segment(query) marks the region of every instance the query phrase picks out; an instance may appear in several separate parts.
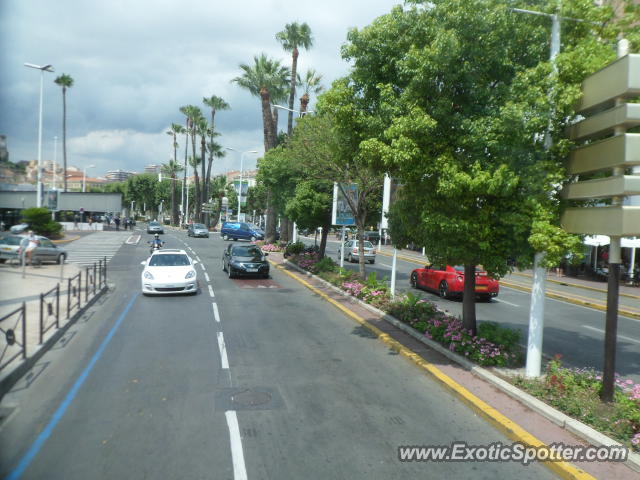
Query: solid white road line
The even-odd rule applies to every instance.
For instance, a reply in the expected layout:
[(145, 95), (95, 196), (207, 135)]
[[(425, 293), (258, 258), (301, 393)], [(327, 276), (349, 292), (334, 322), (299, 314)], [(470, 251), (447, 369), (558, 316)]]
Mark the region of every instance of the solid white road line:
[[(617, 335), (617, 338), (620, 339), (635, 343), (640, 344), (639, 340), (628, 337), (621, 335)], [(584, 328), (604, 334), (605, 330), (600, 329), (593, 327), (585, 325), (583, 325), (583, 329)]]
[(214, 318), (216, 322), (220, 323), (220, 318), (218, 308), (216, 303), (214, 302), (213, 301), (212, 306), (213, 310)]
[(226, 417), (229, 430), (232, 459), (234, 475), (234, 480), (247, 480), (247, 475), (242, 444), (236, 412), (232, 410), (224, 412)]
[(200, 265), (203, 271), (206, 271), (206, 269), (203, 263), (200, 263)]
[(206, 272), (205, 271), (204, 275), (207, 282), (210, 282), (210, 278)]
[(228, 356), (227, 358), (226, 347), (224, 342), (223, 333), (218, 331), (217, 336), (220, 353), (221, 359), (221, 368), (224, 369), (229, 369)]
[(515, 307), (519, 307), (519, 305), (503, 300), (502, 299), (494, 298), (495, 301), (509, 305)]
[(198, 262), (201, 262), (200, 258), (196, 255), (195, 258)]
[(209, 293), (212, 298), (215, 296), (211, 285), (208, 285), (208, 287)]

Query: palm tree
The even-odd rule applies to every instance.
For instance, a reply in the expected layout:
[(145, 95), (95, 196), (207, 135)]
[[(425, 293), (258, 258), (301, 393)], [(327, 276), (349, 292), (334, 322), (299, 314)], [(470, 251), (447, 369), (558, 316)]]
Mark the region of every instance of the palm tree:
[(298, 48), (301, 47), (308, 50), (313, 44), (313, 40), (310, 28), (307, 23), (301, 23), (294, 22), (285, 25), (285, 29), (276, 34), (276, 39), (281, 43), (284, 50), (288, 52), (292, 52), (292, 61), (290, 83), (289, 101), (288, 104), (289, 110), (288, 115), (287, 134), (291, 135), (293, 120), (293, 109), (296, 87), (297, 73), (297, 62), (299, 54)]
[(303, 79), (298, 74), (297, 80), (304, 92), (300, 99), (300, 111), (303, 115), (307, 110), (310, 99), (310, 94), (314, 94), (317, 95), (322, 92), (323, 88), (320, 83), (322, 79), (322, 75), (317, 73), (314, 69), (308, 69)]
[(67, 89), (72, 87), (74, 83), (73, 78), (69, 75), (63, 73), (53, 81), (57, 84), (62, 87), (63, 103), (63, 161), (64, 171), (63, 175), (64, 181), (64, 192), (67, 192), (67, 165), (66, 142), (66, 93)]
[[(186, 118), (185, 123), (185, 146), (184, 169), (184, 175), (183, 180), (185, 187), (186, 194), (185, 195), (185, 201), (186, 203), (188, 193), (186, 179), (187, 181), (188, 161), (187, 163), (188, 151), (189, 137), (191, 134), (192, 142), (192, 153), (195, 157), (195, 141), (193, 131), (193, 127), (194, 121), (201, 113), (198, 107), (191, 105), (186, 105), (179, 108), (180, 112), (185, 115)], [(188, 219), (188, 212), (186, 212), (186, 219)]]
[[(178, 164), (177, 159), (177, 150), (178, 146), (177, 139), (177, 135), (185, 133), (185, 128), (178, 124), (172, 123), (171, 128), (167, 133), (168, 135), (172, 135), (173, 139), (174, 157), (174, 163)], [(181, 203), (184, 207), (185, 202), (184, 195), (184, 188), (186, 184), (184, 182), (181, 191)], [(177, 224), (176, 218), (177, 212), (172, 211), (172, 222), (174, 225)], [(180, 167), (178, 171), (187, 170), (183, 167)], [(174, 203), (172, 199), (172, 206)]]
[[(163, 164), (161, 168), (162, 173), (166, 175), (171, 178), (171, 200), (172, 222), (173, 225), (177, 224), (178, 220), (178, 211), (175, 197), (176, 183), (176, 178), (178, 173), (183, 169), (178, 163), (176, 159), (170, 160), (168, 164)], [(174, 151), (175, 153), (178, 144), (174, 142)]]
[(205, 192), (205, 185), (204, 185), (206, 173), (205, 169), (206, 143), (207, 137), (210, 133), (210, 127), (205, 117), (201, 116), (195, 120), (194, 129), (196, 135), (200, 136), (201, 155), (199, 161), (201, 168), (201, 183), (198, 197), (199, 201), (196, 205), (195, 213), (201, 222), (205, 222), (202, 216), (202, 203), (206, 201)]
[(194, 199), (193, 203), (194, 207), (194, 217), (198, 217), (200, 211), (198, 208), (198, 204), (200, 203), (199, 198), (199, 192), (200, 188), (199, 181), (198, 168), (197, 168), (200, 163), (201, 159), (195, 156), (191, 156), (187, 159), (189, 164), (193, 169), (195, 182)]
[[(254, 65), (243, 64), (239, 65), (244, 74), (231, 80), (261, 99), (261, 103), (263, 118), (263, 128), (265, 152), (276, 146), (277, 140), (277, 126), (274, 122), (270, 107), (270, 96), (272, 92), (277, 95), (289, 81), (289, 69), (281, 65), (279, 61), (271, 60), (264, 53), (254, 57)], [(273, 242), (275, 238), (275, 211), (270, 191), (267, 191), (267, 212), (266, 241)]]
[[(226, 110), (230, 110), (230, 106), (223, 98), (213, 95), (207, 99), (207, 97), (203, 98), (203, 103), (211, 109), (211, 131), (209, 141), (210, 146), (214, 143), (213, 138), (218, 135), (215, 132), (215, 116), (218, 111)], [(205, 186), (204, 188), (205, 196), (208, 198), (210, 179), (210, 171), (214, 156), (213, 151), (209, 148), (209, 160), (205, 182), (203, 182)]]
[(211, 184), (211, 196), (217, 199), (218, 206), (217, 209), (218, 210), (217, 217), (213, 223), (215, 226), (219, 221), (222, 210), (222, 200), (225, 195), (227, 187), (227, 181), (226, 176), (222, 175), (218, 175), (213, 178)]
[(279, 61), (273, 60), (269, 58), (264, 53), (258, 56), (254, 56), (254, 65), (242, 64), (240, 66), (244, 73), (239, 77), (234, 78), (232, 81), (261, 99), (265, 152), (276, 146), (277, 130), (277, 126), (274, 125), (270, 107), (271, 97), (271, 93), (277, 91), (289, 82), (289, 69), (281, 65)]

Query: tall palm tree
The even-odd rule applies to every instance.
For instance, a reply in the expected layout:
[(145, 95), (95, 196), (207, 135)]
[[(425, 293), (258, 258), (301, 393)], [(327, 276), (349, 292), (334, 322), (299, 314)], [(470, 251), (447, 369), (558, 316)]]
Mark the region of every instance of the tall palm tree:
[(217, 217), (213, 223), (214, 226), (219, 222), (222, 210), (222, 200), (225, 195), (227, 187), (227, 181), (226, 176), (222, 175), (218, 175), (213, 178), (211, 182), (211, 193), (212, 197), (217, 199), (218, 206), (217, 207), (218, 212)]
[(205, 183), (206, 169), (205, 161), (206, 155), (206, 142), (207, 138), (210, 133), (210, 127), (205, 117), (201, 116), (195, 120), (194, 126), (195, 134), (200, 137), (200, 141), (201, 153), (199, 162), (201, 169), (201, 178), (200, 176), (201, 183), (198, 197), (199, 199), (195, 210), (197, 219), (198, 217), (201, 222), (205, 222), (202, 216), (202, 203), (207, 201), (204, 190), (205, 188), (204, 181)]
[[(254, 65), (243, 64), (239, 65), (244, 74), (231, 80), (240, 86), (261, 99), (261, 103), (263, 119), (263, 128), (265, 152), (276, 146), (277, 140), (277, 126), (274, 122), (270, 107), (270, 98), (271, 92), (277, 93), (285, 85), (289, 83), (289, 69), (281, 65), (279, 61), (270, 59), (264, 53), (254, 57)], [(267, 213), (266, 240), (272, 243), (275, 239), (275, 210), (270, 190), (267, 194)]]
[(194, 195), (193, 207), (194, 213), (194, 217), (198, 218), (199, 213), (198, 206), (200, 202), (199, 197), (199, 193), (200, 187), (199, 182), (198, 167), (201, 161), (200, 157), (194, 156), (189, 156), (188, 161), (189, 165), (193, 168), (195, 184)]
[(73, 78), (69, 75), (63, 73), (63, 74), (57, 77), (54, 81), (56, 84), (62, 87), (63, 103), (63, 161), (64, 171), (63, 175), (64, 181), (64, 192), (67, 192), (67, 164), (66, 141), (66, 93), (67, 89), (72, 87), (74, 83)]
[[(161, 168), (162, 173), (171, 178), (171, 201), (172, 223), (173, 225), (177, 224), (178, 220), (178, 211), (175, 197), (176, 189), (176, 178), (178, 173), (182, 171), (182, 167), (178, 163), (176, 159), (170, 160), (168, 164), (163, 164)], [(174, 152), (178, 145), (174, 143)]]
[(258, 56), (254, 56), (254, 65), (241, 64), (240, 67), (243, 72), (242, 76), (237, 77), (232, 80), (242, 88), (246, 89), (253, 95), (261, 99), (261, 103), (263, 119), (263, 128), (265, 151), (268, 151), (276, 145), (277, 132), (277, 125), (274, 125), (270, 107), (271, 99), (271, 93), (280, 89), (289, 82), (289, 69), (281, 65), (279, 61), (270, 59), (265, 53)]
[[(185, 145), (184, 164), (183, 187), (185, 191), (185, 204), (188, 204), (188, 187), (187, 183), (188, 163), (188, 151), (189, 139), (192, 129), (193, 119), (197, 114), (198, 107), (191, 105), (186, 105), (179, 108), (180, 112), (185, 115), (185, 127), (184, 131), (185, 135)], [(188, 212), (185, 211), (185, 219), (183, 220), (186, 224), (188, 220)]]
[[(209, 141), (209, 145), (214, 143), (214, 137), (218, 135), (215, 132), (215, 116), (218, 111), (230, 110), (230, 106), (223, 98), (213, 95), (207, 99), (207, 97), (203, 98), (203, 103), (211, 109), (211, 124), (210, 122), (211, 129)], [(214, 156), (212, 150), (209, 148), (209, 160), (206, 178), (204, 182), (205, 185), (204, 190), (206, 199), (208, 197), (210, 178), (210, 171)]]
[[(177, 135), (185, 133), (185, 128), (178, 124), (172, 123), (170, 131), (165, 132), (173, 137), (174, 159), (174, 163), (178, 164), (177, 157), (177, 150), (178, 146), (177, 139)], [(181, 205), (185, 205), (184, 193), (185, 183), (183, 183), (183, 187), (181, 190)], [(175, 226), (177, 223), (176, 218), (177, 214), (177, 210), (176, 213), (172, 213), (172, 222)], [(177, 171), (187, 170), (183, 166)]]
[(308, 69), (303, 79), (298, 74), (297, 80), (303, 91), (303, 94), (300, 98), (300, 111), (303, 115), (307, 110), (310, 99), (310, 94), (314, 94), (317, 95), (323, 91), (323, 87), (320, 83), (322, 79), (322, 75), (317, 73), (314, 69)]
[(292, 60), (289, 97), (288, 108), (289, 106), (287, 129), (287, 134), (291, 135), (293, 123), (293, 107), (296, 88), (297, 73), (297, 62), (299, 54), (298, 48), (301, 47), (308, 50), (313, 44), (313, 39), (311, 30), (307, 23), (301, 23), (294, 22), (285, 25), (285, 29), (276, 34), (276, 39), (281, 43), (284, 50), (292, 53)]

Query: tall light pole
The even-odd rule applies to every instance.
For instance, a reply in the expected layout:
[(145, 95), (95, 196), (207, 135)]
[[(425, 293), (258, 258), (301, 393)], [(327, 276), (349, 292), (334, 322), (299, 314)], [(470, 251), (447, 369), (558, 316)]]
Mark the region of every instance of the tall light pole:
[(52, 65), (48, 64), (44, 66), (41, 66), (29, 63), (24, 63), (24, 66), (40, 70), (41, 74), (40, 83), (39, 116), (38, 142), (37, 165), (37, 192), (36, 207), (42, 207), (42, 169), (41, 165), (42, 159), (41, 157), (42, 153), (42, 127), (43, 105), (43, 95), (44, 73), (45, 71), (50, 72), (54, 72)]
[(238, 221), (241, 221), (241, 212), (243, 181), (243, 163), (244, 155), (248, 153), (258, 153), (258, 151), (252, 150), (250, 151), (240, 152), (230, 147), (224, 147), (227, 149), (233, 151), (237, 153), (241, 153), (240, 174), (240, 183), (238, 199), (238, 213), (237, 215)]
[(96, 167), (94, 166), (96, 165), (88, 165), (90, 166), (85, 166), (83, 170), (83, 177), (82, 192), (84, 193), (86, 190), (86, 173), (87, 169)]
[(289, 111), (294, 113), (298, 113), (300, 117), (310, 113), (315, 113), (315, 111), (310, 111), (312, 110), (302, 112), (302, 111), (291, 109), (287, 107), (275, 104), (272, 104), (273, 107), (284, 110)]
[(52, 189), (55, 190), (56, 188), (56, 181), (57, 161), (57, 141), (58, 137), (54, 135), (54, 151), (53, 170)]

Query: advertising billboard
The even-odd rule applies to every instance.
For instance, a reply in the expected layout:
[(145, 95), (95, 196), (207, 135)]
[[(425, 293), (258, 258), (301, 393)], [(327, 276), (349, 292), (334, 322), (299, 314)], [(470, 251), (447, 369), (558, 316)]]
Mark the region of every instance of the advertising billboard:
[(332, 225), (348, 226), (356, 224), (354, 212), (352, 210), (346, 197), (348, 196), (354, 205), (357, 205), (358, 194), (357, 185), (342, 183), (343, 184), (334, 183), (334, 189), (332, 215)]

